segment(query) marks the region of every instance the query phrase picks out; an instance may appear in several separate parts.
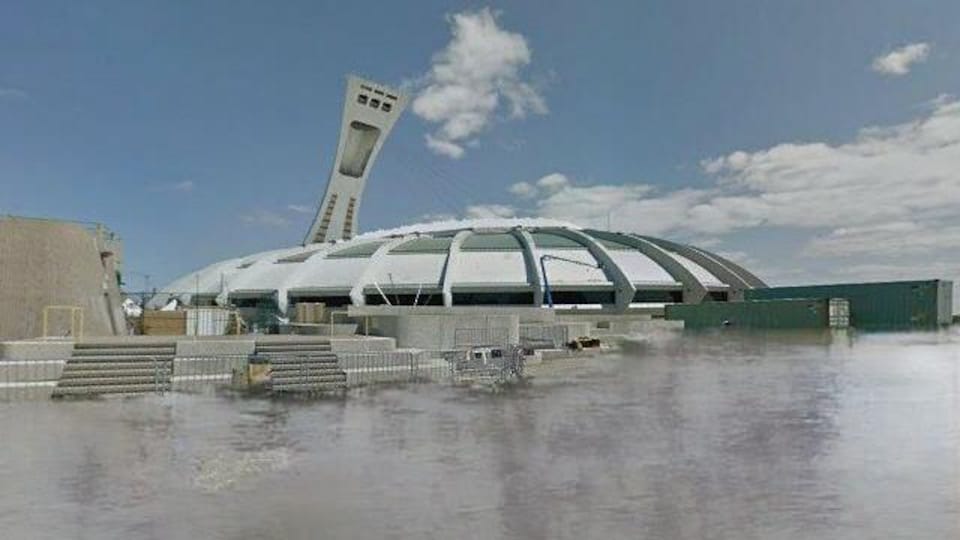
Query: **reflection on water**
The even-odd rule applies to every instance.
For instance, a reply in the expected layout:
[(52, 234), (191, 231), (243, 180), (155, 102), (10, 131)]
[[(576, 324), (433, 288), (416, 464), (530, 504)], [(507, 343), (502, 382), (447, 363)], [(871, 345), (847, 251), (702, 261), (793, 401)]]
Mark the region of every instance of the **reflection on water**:
[(281, 401), (176, 394), (100, 401), (2, 403), (0, 421), (4, 434), (0, 462), (0, 537), (5, 538), (618, 538), (960, 538), (960, 337), (955, 334), (870, 335), (853, 341), (815, 336), (706, 336), (661, 340), (633, 354), (584, 360), (580, 368), (544, 372), (529, 386), (498, 396), (435, 385), (360, 391), (343, 400)]

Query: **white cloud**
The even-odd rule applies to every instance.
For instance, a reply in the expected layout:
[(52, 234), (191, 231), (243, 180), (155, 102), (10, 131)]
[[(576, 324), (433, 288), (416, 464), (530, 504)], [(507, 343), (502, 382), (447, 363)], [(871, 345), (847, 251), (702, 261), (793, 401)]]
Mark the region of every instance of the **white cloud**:
[(928, 58), (931, 47), (928, 43), (912, 43), (896, 49), (884, 55), (879, 56), (874, 59), (871, 66), (874, 71), (885, 75), (898, 76), (902, 76), (910, 72), (912, 65), (916, 63), (922, 63)]
[[(528, 208), (497, 205), (472, 207), (467, 213), (491, 216), (529, 214), (595, 227), (677, 237), (693, 243), (704, 238), (711, 239), (712, 249), (729, 250), (738, 237), (730, 233), (762, 228), (748, 236), (750, 244), (734, 246), (734, 250), (751, 253), (746, 266), (779, 283), (940, 277), (960, 281), (960, 165), (960, 100), (943, 96), (931, 101), (919, 118), (897, 125), (865, 128), (847, 142), (836, 144), (816, 141), (785, 143), (754, 151), (740, 150), (700, 163), (710, 182), (706, 187), (666, 190), (642, 183), (583, 185), (558, 172), (534, 181), (518, 182), (508, 189), (515, 196), (527, 194)], [(785, 255), (774, 231), (780, 231), (797, 244)]]
[[(669, 233), (697, 237), (715, 237), (739, 230), (763, 226), (828, 232), (811, 240), (808, 254), (837, 254), (848, 248), (857, 253), (888, 253), (905, 249), (918, 253), (954, 247), (960, 219), (960, 101), (941, 98), (921, 118), (900, 125), (866, 128), (849, 142), (833, 145), (821, 142), (787, 143), (756, 151), (738, 151), (702, 162), (703, 169), (713, 181), (713, 186), (661, 192), (646, 183), (579, 186), (557, 172), (534, 182), (522, 182), (511, 187), (511, 193), (535, 188), (538, 198), (533, 213), (592, 226), (605, 226), (609, 215), (613, 228), (654, 234)], [(898, 234), (906, 239), (896, 242), (891, 238)]]
[(528, 113), (544, 114), (547, 110), (544, 100), (533, 86), (521, 78), (521, 70), (531, 62), (531, 52), (525, 38), (520, 34), (504, 30), (498, 25), (497, 14), (488, 8), (477, 11), (467, 11), (449, 16), (452, 38), (447, 47), (435, 55), (431, 69), (419, 84), (423, 87), (412, 103), (413, 112), (429, 122), (440, 125), (426, 139), (427, 146), (436, 153), (456, 159), (464, 155), (464, 146), (489, 126), (492, 117), (504, 102), (512, 118), (522, 118)]
[(540, 196), (549, 196), (561, 192), (570, 186), (570, 181), (565, 175), (558, 173), (551, 173), (541, 178), (535, 182), (519, 182), (512, 185), (507, 190), (512, 194), (519, 197), (528, 199)]
[(287, 205), (287, 209), (293, 212), (297, 213), (306, 214), (310, 214), (314, 212), (314, 208), (304, 205), (290, 204)]
[(507, 218), (516, 216), (516, 210), (510, 206), (498, 204), (490, 204), (486, 205), (477, 205), (467, 206), (466, 213), (467, 218), (472, 219), (499, 218)]
[(535, 186), (528, 182), (519, 182), (510, 186), (508, 190), (513, 195), (524, 198), (532, 198), (537, 194), (537, 190)]
[(830, 231), (828, 234), (816, 237), (809, 242), (805, 251), (807, 255), (845, 257), (876, 254), (879, 250), (904, 256), (908, 256), (946, 250), (956, 252), (960, 247), (960, 224), (949, 224), (937, 222), (927, 223), (918, 223), (914, 221), (899, 221), (865, 226), (841, 228)]
[(438, 154), (454, 159), (458, 159), (464, 155), (465, 149), (461, 146), (448, 140), (440, 139), (436, 138), (429, 134), (425, 134), (425, 140), (428, 148)]
[(259, 226), (263, 226), (277, 228), (282, 228), (290, 225), (290, 220), (283, 216), (274, 212), (262, 209), (255, 209), (240, 217), (242, 221), (247, 224)]
[(852, 227), (900, 221), (960, 218), (960, 206), (957, 202), (960, 191), (960, 102), (950, 101), (936, 106), (927, 116), (905, 124), (864, 129), (852, 142), (836, 145), (821, 143), (787, 143), (751, 153), (737, 152), (705, 163), (704, 168), (717, 179), (718, 191), (701, 207), (691, 209), (691, 216), (706, 220), (700, 222), (721, 232), (765, 223), (782, 226), (807, 228)]
[(558, 173), (553, 173), (543, 177), (536, 182), (536, 186), (545, 193), (549, 195), (562, 191), (570, 186), (570, 181), (565, 175)]

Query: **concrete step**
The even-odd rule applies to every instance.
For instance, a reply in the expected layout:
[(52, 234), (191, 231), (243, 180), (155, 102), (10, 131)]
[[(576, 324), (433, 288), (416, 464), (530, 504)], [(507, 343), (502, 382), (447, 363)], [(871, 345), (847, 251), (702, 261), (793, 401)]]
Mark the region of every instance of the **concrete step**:
[(273, 346), (329, 344), (331, 340), (326, 336), (261, 336), (256, 341), (256, 347)]
[(99, 341), (80, 341), (75, 343), (75, 349), (106, 348), (143, 348), (148, 347), (167, 348), (176, 347), (177, 340), (132, 341), (127, 338), (122, 339)]
[(323, 369), (299, 369), (277, 370), (271, 370), (272, 377), (312, 376), (320, 376), (328, 374), (341, 374), (346, 372), (334, 367)]
[(124, 375), (119, 377), (94, 377), (72, 378), (61, 378), (57, 386), (59, 388), (66, 388), (84, 386), (114, 386), (118, 385), (122, 386), (131, 385), (162, 385), (170, 383), (169, 377), (139, 376)]
[(69, 380), (93, 378), (143, 377), (148, 377), (158, 376), (161, 378), (169, 378), (172, 374), (172, 370), (169, 366), (155, 370), (151, 369), (103, 369), (81, 370), (65, 370), (60, 380)]
[(275, 372), (284, 371), (307, 370), (338, 369), (340, 368), (338, 363), (334, 361), (330, 362), (302, 363), (271, 364), (271, 370)]
[(338, 362), (334, 359), (327, 360), (312, 362), (271, 362), (271, 368), (274, 370), (292, 369), (302, 367), (325, 368), (335, 368), (339, 366)]
[(276, 366), (281, 365), (304, 364), (315, 364), (336, 363), (338, 360), (335, 355), (317, 355), (315, 356), (299, 356), (269, 357), (270, 364)]
[(298, 344), (285, 344), (257, 345), (255, 350), (257, 354), (265, 354), (285, 352), (316, 351), (330, 351), (332, 346), (328, 343), (306, 344), (296, 343)]
[(284, 350), (270, 351), (257, 351), (255, 354), (259, 356), (271, 357), (285, 357), (308, 356), (315, 356), (336, 354), (329, 349), (316, 349), (312, 348), (310, 349)]
[(273, 385), (271, 389), (275, 392), (289, 392), (318, 391), (329, 391), (342, 390), (346, 388), (346, 383), (334, 382), (336, 383), (328, 383), (312, 384), (308, 383), (302, 384), (293, 384)]
[(347, 379), (346, 374), (329, 374), (331, 375), (304, 377), (288, 377), (280, 378), (272, 377), (271, 382), (273, 386), (291, 384), (313, 384), (326, 383), (341, 382), (345, 383)]
[(143, 348), (96, 348), (74, 349), (72, 355), (75, 357), (101, 356), (174, 356), (177, 350), (173, 347), (145, 347)]
[(155, 360), (146, 361), (137, 359), (132, 361), (112, 362), (107, 361), (83, 362), (79, 362), (74, 359), (68, 360), (64, 369), (66, 371), (93, 371), (105, 369), (153, 369), (155, 365), (161, 369), (169, 369), (173, 364), (173, 360), (168, 358), (163, 360), (153, 361)]
[(89, 386), (59, 387), (54, 390), (53, 395), (56, 396), (81, 395), (104, 394), (131, 394), (154, 393), (158, 391), (171, 391), (171, 383), (161, 383), (160, 385), (150, 384), (107, 385), (103, 386)]
[(271, 373), (271, 378), (275, 379), (288, 378), (303, 378), (329, 376), (338, 376), (346, 373), (338, 370), (323, 370), (297, 371), (292, 370), (288, 371), (275, 371)]
[(306, 372), (329, 371), (340, 371), (340, 367), (335, 363), (326, 363), (322, 364), (303, 364), (299, 365), (295, 364), (279, 365), (271, 365), (271, 371), (275, 373), (294, 372)]
[(105, 363), (111, 363), (109, 362), (120, 363), (124, 362), (131, 363), (139, 363), (170, 362), (175, 357), (172, 355), (152, 355), (148, 356), (132, 355), (100, 355), (78, 356), (73, 356), (68, 360), (68, 364)]

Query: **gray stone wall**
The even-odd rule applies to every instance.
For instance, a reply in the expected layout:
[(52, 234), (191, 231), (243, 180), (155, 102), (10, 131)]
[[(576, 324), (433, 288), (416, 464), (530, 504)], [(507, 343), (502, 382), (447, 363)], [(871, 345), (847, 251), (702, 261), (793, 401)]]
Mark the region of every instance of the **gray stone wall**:
[[(0, 217), (0, 339), (18, 339), (36, 337), (43, 335), (43, 311), (45, 306), (64, 305), (82, 308), (83, 317), (82, 328), (84, 336), (104, 336), (125, 333), (125, 323), (119, 309), (120, 294), (116, 281), (112, 256), (101, 257), (101, 251), (96, 234), (82, 225), (73, 223), (8, 217)], [(48, 331), (49, 335), (64, 336), (71, 333), (70, 317), (68, 311), (55, 311), (50, 314)]]

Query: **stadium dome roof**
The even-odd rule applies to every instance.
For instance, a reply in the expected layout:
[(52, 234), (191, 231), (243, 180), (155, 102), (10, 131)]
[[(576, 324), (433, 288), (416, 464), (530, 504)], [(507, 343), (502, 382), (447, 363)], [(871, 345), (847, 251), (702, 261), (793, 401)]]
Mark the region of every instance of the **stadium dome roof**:
[(478, 220), (433, 222), (365, 233), (351, 240), (312, 244), (265, 252), (216, 263), (169, 284), (150, 304), (155, 307), (165, 303), (172, 297), (197, 305), (274, 306), (282, 312), (297, 302), (323, 302), (330, 306), (357, 305), (544, 305), (547, 284), (557, 307), (569, 306), (626, 308), (638, 305), (737, 299), (744, 289), (764, 286), (763, 282), (739, 265), (700, 248), (641, 235), (586, 229), (565, 222), (543, 219), (484, 219)]

